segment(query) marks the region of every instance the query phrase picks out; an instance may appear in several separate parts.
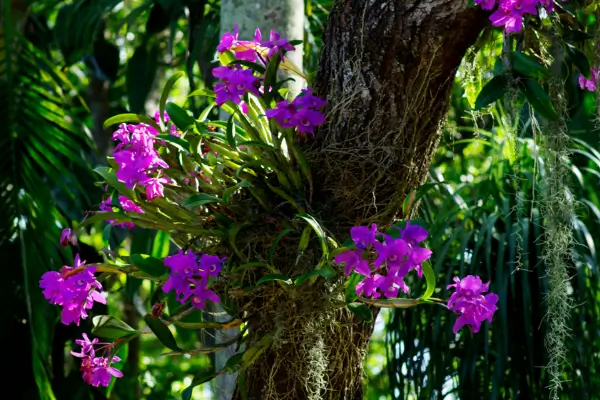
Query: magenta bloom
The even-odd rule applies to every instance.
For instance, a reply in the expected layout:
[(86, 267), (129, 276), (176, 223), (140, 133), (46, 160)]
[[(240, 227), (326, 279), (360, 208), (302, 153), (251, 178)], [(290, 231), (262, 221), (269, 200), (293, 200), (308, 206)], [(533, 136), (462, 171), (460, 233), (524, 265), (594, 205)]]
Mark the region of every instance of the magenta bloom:
[(121, 124), (117, 130), (113, 133), (112, 138), (113, 141), (117, 141), (117, 140), (121, 142), (121, 144), (126, 144), (130, 143), (130, 135), (129, 126), (126, 124)]
[(71, 229), (67, 228), (61, 231), (61, 236), (59, 242), (62, 247), (67, 247), (70, 242), (73, 246), (77, 246), (77, 239), (75, 235), (73, 234)]
[(308, 87), (301, 90), (301, 92), (294, 100), (294, 104), (299, 108), (307, 108), (317, 110), (319, 110), (326, 106), (326, 101), (313, 95), (312, 92), (312, 88)]
[(216, 293), (208, 288), (208, 276), (216, 277), (222, 269), (222, 263), (226, 258), (204, 254), (200, 255), (189, 250), (185, 253), (180, 249), (177, 254), (165, 258), (164, 263), (171, 271), (170, 276), (161, 289), (166, 293), (175, 290), (177, 296), (177, 300), (184, 304), (191, 296), (193, 305), (199, 309), (203, 309), (207, 300), (218, 303), (220, 299)]
[[(133, 188), (137, 185), (145, 186), (148, 181), (153, 178), (154, 174), (168, 168), (168, 164), (160, 158), (154, 146), (158, 132), (153, 128), (145, 124), (131, 125), (122, 124), (118, 130), (113, 134), (113, 140), (118, 140), (121, 142), (115, 147), (114, 157), (115, 161), (118, 165), (119, 169), (116, 173), (118, 180), (125, 183), (128, 188)], [(153, 188), (151, 191), (159, 195), (157, 191)], [(165, 112), (165, 120), (169, 119)], [(154, 117), (156, 118), (160, 117), (158, 113)], [(172, 124), (171, 129), (171, 134), (173, 134)], [(177, 131), (175, 127), (175, 135)]]
[(496, 11), (490, 16), (493, 26), (504, 26), (506, 33), (515, 32), (519, 32), (522, 28), (522, 21), (524, 14), (528, 14), (537, 15), (537, 9), (536, 7), (539, 0), (503, 0)]
[(74, 342), (82, 347), (81, 352), (77, 353), (72, 351), (71, 354), (77, 357), (82, 358), (88, 356), (94, 357), (95, 355), (94, 346), (100, 341), (96, 338), (90, 341), (90, 340), (86, 333), (82, 333), (83, 339), (84, 340), (78, 339)]
[(496, 3), (496, 0), (474, 0), (475, 3), (481, 6), (482, 9), (487, 10), (492, 10), (494, 7)]
[(200, 258), (200, 268), (201, 274), (205, 277), (211, 276), (216, 277), (220, 273), (222, 269), (222, 265), (226, 258), (227, 257), (220, 258), (216, 256), (206, 254), (202, 254)]
[(119, 198), (119, 202), (123, 210), (125, 211), (137, 213), (144, 213), (143, 209), (124, 196), (120, 195)]
[[(114, 345), (109, 343), (99, 343), (97, 338), (91, 341), (85, 333), (83, 334), (84, 340), (75, 340), (82, 348), (80, 352), (71, 352), (72, 355), (82, 359), (80, 370), (83, 372), (83, 378), (85, 382), (95, 387), (102, 386), (108, 386), (113, 376), (120, 379), (123, 375), (122, 372), (111, 366), (112, 363), (119, 362), (120, 358), (116, 356), (110, 357), (110, 352)], [(109, 355), (107, 356), (96, 357), (94, 346), (101, 345), (104, 353)]]
[(72, 271), (81, 267), (85, 264), (85, 261), (81, 261), (78, 253), (75, 258), (73, 267), (64, 266), (60, 272), (50, 271), (42, 275), (40, 282), (40, 286), (43, 290), (43, 295), (51, 304), (55, 304), (63, 307), (61, 315), (61, 322), (66, 325), (73, 323), (79, 325), (81, 319), (86, 319), (88, 315), (86, 311), (92, 308), (94, 302), (105, 304), (107, 300), (96, 290), (102, 290), (102, 286), (95, 278), (96, 267), (88, 267), (79, 272), (72, 274)]
[(250, 69), (244, 69), (239, 66), (224, 66), (214, 68), (212, 71), (213, 76), (219, 78), (220, 82), (215, 85), (216, 101), (217, 105), (221, 106), (229, 100), (236, 104), (240, 104), (244, 95), (249, 92), (258, 97), (260, 93), (257, 88), (259, 85), (259, 80)]
[(164, 177), (149, 178), (143, 182), (146, 187), (146, 192), (147, 200), (150, 201), (158, 197), (164, 197), (164, 188), (163, 183), (171, 183), (171, 180), (163, 176)]
[(483, 284), (480, 277), (469, 275), (462, 279), (455, 277), (454, 284), (448, 285), (447, 288), (455, 288), (455, 292), (451, 296), (448, 302), (448, 308), (458, 314), (460, 314), (455, 323), (452, 331), (456, 333), (465, 325), (470, 325), (473, 332), (476, 333), (480, 330), (481, 323), (485, 320), (492, 322), (493, 315), (497, 309), (498, 296), (494, 293), (482, 294), (488, 291), (489, 283)]
[[(400, 289), (406, 294), (409, 289), (404, 279), (410, 271), (415, 270), (419, 278), (423, 276), (422, 263), (431, 257), (431, 250), (417, 246), (427, 238), (429, 232), (424, 228), (407, 222), (401, 238), (395, 238), (386, 234), (378, 234), (376, 225), (366, 226), (356, 226), (351, 229), (351, 238), (358, 249), (346, 251), (337, 255), (333, 261), (337, 264), (345, 264), (345, 274), (349, 276), (352, 270), (367, 277), (357, 284), (356, 289), (357, 294), (375, 298), (381, 297), (392, 298), (397, 297)], [(374, 259), (371, 264), (368, 260)], [(373, 269), (376, 273), (372, 274)]]
[(300, 133), (308, 133), (313, 134), (315, 127), (325, 123), (325, 116), (319, 110), (325, 106), (325, 101), (312, 95), (312, 89), (306, 88), (290, 103), (286, 100), (278, 103), (274, 109), (266, 110), (266, 116), (270, 119), (275, 119), (283, 129), (297, 127)]
[(198, 309), (202, 310), (205, 306), (207, 300), (215, 303), (219, 303), (220, 299), (217, 293), (208, 288), (206, 281), (201, 279), (199, 280), (192, 279), (191, 281), (194, 283), (195, 287), (193, 291), (192, 300), (192, 305)]
[[(267, 57), (270, 58), (274, 55), (281, 50), (287, 51), (291, 51), (296, 50), (294, 46), (290, 44), (286, 38), (281, 38), (280, 34), (274, 30), (270, 30), (270, 36), (269, 41), (262, 43), (262, 46), (268, 48), (268, 52)], [(282, 55), (282, 61), (283, 59), (283, 53)]]
[(294, 120), (297, 125), (299, 132), (303, 133), (307, 133), (314, 134), (314, 128), (324, 123), (325, 121), (325, 116), (321, 112), (313, 110), (306, 108), (301, 108), (294, 116), (293, 122)]
[(371, 297), (375, 299), (381, 297), (381, 293), (376, 290), (385, 283), (386, 277), (379, 274), (375, 274), (371, 277), (365, 278), (356, 285), (356, 295), (366, 297)]
[(428, 231), (424, 228), (418, 225), (413, 224), (409, 221), (407, 221), (405, 229), (401, 231), (402, 239), (409, 243), (412, 247), (416, 247), (420, 243), (424, 241), (428, 236)]
[[(156, 110), (154, 116), (155, 122), (158, 124), (160, 124), (160, 111), (158, 110)], [(163, 114), (164, 121), (166, 124), (166, 122), (170, 121), (170, 117), (168, 115), (166, 111)]]
[(237, 22), (234, 26), (234, 33), (225, 32), (220, 42), (217, 46), (217, 52), (222, 53), (231, 49), (233, 50), (237, 59), (256, 62), (257, 54), (255, 49), (260, 43), (262, 36), (260, 29), (255, 29), (254, 41), (238, 41), (239, 29)]
[(399, 268), (402, 263), (406, 262), (407, 258), (410, 254), (411, 250), (407, 242), (402, 239), (388, 239), (385, 244), (375, 243), (375, 247), (378, 253), (378, 257), (374, 262), (374, 266), (377, 270), (386, 262), (389, 267)]
[(352, 270), (362, 275), (369, 277), (371, 274), (371, 270), (369, 264), (366, 260), (362, 259), (362, 250), (349, 250), (339, 254), (335, 256), (334, 262), (337, 264), (346, 263), (345, 273), (348, 277), (350, 275)]
[(585, 89), (593, 93), (596, 89), (599, 78), (599, 72), (600, 70), (595, 68), (591, 68), (592, 75), (591, 79), (584, 78), (586, 77), (582, 75), (579, 76), (579, 85), (581, 89)]
[(351, 228), (350, 233), (352, 239), (356, 245), (357, 248), (364, 249), (371, 245), (375, 243), (376, 239), (377, 226), (376, 224), (372, 224), (370, 229), (366, 226), (356, 226)]
[(288, 101), (284, 100), (276, 104), (276, 108), (272, 109), (266, 110), (265, 115), (270, 119), (275, 119), (280, 126), (285, 129), (292, 128), (296, 126), (295, 122), (292, 120), (297, 111), (296, 106)]
[(396, 298), (400, 288), (405, 293), (409, 293), (409, 289), (404, 280), (404, 275), (392, 273), (389, 273), (385, 279), (379, 281), (379, 285), (378, 287), (384, 297), (389, 298)]

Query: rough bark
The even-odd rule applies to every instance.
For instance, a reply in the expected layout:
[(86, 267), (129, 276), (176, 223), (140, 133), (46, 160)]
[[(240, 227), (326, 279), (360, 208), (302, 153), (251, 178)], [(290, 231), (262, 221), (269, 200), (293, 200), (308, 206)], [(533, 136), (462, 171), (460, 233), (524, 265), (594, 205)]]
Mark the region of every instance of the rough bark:
[(348, 0), (338, 2), (331, 15), (324, 39), (325, 43), (317, 77), (317, 92), (328, 100), (327, 115), (328, 125), (320, 131), (308, 150), (311, 165), (320, 170), (317, 198), (344, 229), (357, 222), (374, 222), (386, 224), (399, 215), (402, 203), (408, 192), (424, 182), (431, 159), (439, 140), (440, 124), (444, 118), (455, 73), (465, 53), (487, 22), (485, 14), (478, 8), (467, 8), (467, 0), (430, 0), (408, 1), (372, 0), (368, 1)]
[[(324, 47), (317, 77), (317, 93), (327, 99), (327, 126), (317, 132), (315, 139), (303, 143), (316, 179), (311, 211), (340, 242), (353, 224), (374, 222), (384, 226), (401, 215), (401, 205), (407, 193), (424, 182), (430, 162), (439, 140), (440, 126), (445, 114), (455, 73), (466, 50), (475, 40), (487, 21), (478, 9), (467, 9), (467, 0), (422, 0), (416, 1), (368, 0), (342, 0), (335, 4), (324, 37)], [(249, 335), (248, 348), (266, 336), (272, 338), (272, 344), (252, 366), (244, 372), (245, 388), (247, 399), (362, 399), (363, 375), (362, 365), (373, 324), (360, 322), (338, 303), (344, 299), (337, 290), (342, 281), (324, 286), (318, 285), (286, 291), (276, 289), (268, 296), (253, 300), (252, 309), (257, 311), (248, 321)], [(314, 268), (315, 260), (296, 261), (298, 255), (291, 251), (276, 265), (288, 265), (291, 272)]]

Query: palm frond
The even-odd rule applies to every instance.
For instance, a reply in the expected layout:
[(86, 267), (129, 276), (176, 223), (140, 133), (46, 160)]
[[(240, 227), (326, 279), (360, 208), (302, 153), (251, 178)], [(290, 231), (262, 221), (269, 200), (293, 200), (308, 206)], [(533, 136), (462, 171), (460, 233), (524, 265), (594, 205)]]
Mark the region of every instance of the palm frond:
[[(467, 158), (468, 151), (482, 152), (480, 173), (466, 183), (458, 185), (452, 197), (444, 192), (433, 192), (425, 198), (421, 207), (421, 215), (430, 225), (434, 265), (438, 278), (438, 287), (443, 288), (450, 283), (453, 276), (478, 275), (491, 283), (490, 290), (499, 294), (499, 310), (492, 325), (484, 324), (476, 336), (465, 330), (458, 336), (451, 331), (455, 316), (438, 307), (394, 311), (387, 324), (388, 366), (389, 390), (395, 399), (415, 398), (422, 399), (460, 398), (464, 399), (545, 398), (548, 379), (542, 367), (547, 363), (544, 341), (547, 330), (545, 294), (548, 286), (542, 250), (544, 233), (537, 192), (545, 175), (543, 159), (538, 154), (534, 140), (529, 138), (516, 138), (519, 153), (510, 160), (505, 149), (510, 141), (480, 132), (487, 145), (480, 147), (479, 139), (459, 144), (451, 153), (458, 164)], [(571, 188), (576, 200), (581, 204), (577, 219), (572, 222), (579, 245), (574, 250), (576, 257), (571, 269), (571, 285), (576, 306), (569, 322), (573, 337), (569, 342), (568, 375), (564, 387), (565, 397), (587, 399), (600, 388), (590, 356), (600, 350), (597, 332), (599, 328), (597, 256), (593, 238), (600, 234), (598, 199), (596, 191), (600, 166), (593, 151), (584, 143), (578, 142), (572, 167), (574, 177)], [(432, 181), (453, 180), (470, 175), (468, 165), (453, 166), (455, 176), (447, 178), (433, 168)], [(437, 297), (446, 297), (442, 289)]]
[[(44, 272), (61, 265), (71, 256), (58, 250), (57, 241), (61, 227), (67, 225), (63, 214), (70, 209), (82, 209), (87, 202), (86, 195), (76, 177), (77, 170), (86, 170), (85, 154), (90, 150), (90, 140), (68, 117), (69, 104), (65, 100), (64, 90), (71, 85), (44, 55), (43, 51), (37, 48), (18, 31), (16, 22), (11, 20), (10, 2), (4, 2), (0, 28), (0, 148), (0, 250), (3, 254), (16, 248), (20, 249), (19, 256), (12, 258), (4, 268), (23, 268), (23, 284), (15, 289), (27, 306), (26, 322), (30, 327), (34, 375), (41, 399), (54, 399), (51, 383), (50, 355), (53, 329), (57, 319), (56, 311), (44, 299), (38, 285), (40, 277)], [(66, 195), (63, 203), (55, 202), (53, 194), (57, 189)]]

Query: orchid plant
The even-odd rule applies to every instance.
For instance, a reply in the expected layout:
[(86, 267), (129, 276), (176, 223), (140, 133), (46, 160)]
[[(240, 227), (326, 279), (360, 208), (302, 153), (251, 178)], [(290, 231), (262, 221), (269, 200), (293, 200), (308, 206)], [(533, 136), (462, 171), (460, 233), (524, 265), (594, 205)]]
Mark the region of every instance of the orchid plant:
[[(273, 30), (266, 42), (258, 29), (252, 42), (239, 40), (237, 26), (233, 33), (226, 33), (217, 47), (220, 64), (211, 71), (219, 80), (213, 90), (201, 89), (188, 95), (213, 98), (214, 102), (197, 117), (166, 99), (173, 85), (183, 74), (176, 74), (169, 79), (160, 100), (160, 108), (153, 117), (131, 114), (118, 115), (106, 121), (106, 126), (119, 125), (112, 137), (116, 145), (108, 167), (97, 167), (96, 172), (103, 178), (106, 194), (98, 212), (87, 216), (78, 230), (98, 221), (107, 221), (109, 226), (130, 229), (134, 226), (167, 232), (178, 251), (162, 259), (145, 254), (124, 255), (107, 249), (103, 263), (89, 265), (76, 254), (74, 265), (44, 274), (40, 282), (45, 298), (62, 308), (62, 323), (80, 325), (96, 302), (106, 304), (101, 281), (108, 274), (124, 274), (155, 282), (157, 286), (152, 298), (152, 310), (145, 316), (146, 328), (138, 330), (111, 316), (98, 315), (93, 318), (93, 334), (110, 341), (90, 340), (86, 334), (76, 342), (81, 348), (74, 356), (80, 358), (83, 379), (93, 386), (108, 386), (112, 377), (120, 378), (123, 374), (112, 365), (120, 360), (116, 354), (124, 344), (138, 335), (153, 333), (172, 352), (166, 355), (206, 353), (220, 349), (180, 349), (168, 326), (175, 325), (191, 329), (225, 329), (244, 325), (249, 310), (227, 308), (233, 319), (223, 323), (181, 320), (210, 303), (231, 302), (244, 293), (261, 290), (262, 285), (278, 285), (290, 290), (322, 280), (345, 290), (346, 306), (358, 319), (372, 320), (371, 307), (412, 307), (422, 304), (439, 304), (459, 315), (454, 327), (455, 334), (466, 324), (476, 333), (484, 320), (492, 321), (499, 296), (487, 292), (489, 285), (476, 276), (456, 277), (448, 289), (455, 289), (448, 301), (432, 298), (435, 288), (435, 275), (427, 261), (433, 254), (424, 246), (428, 231), (413, 221), (400, 222), (380, 232), (375, 224), (352, 227), (349, 240), (340, 244), (319, 220), (307, 212), (313, 188), (312, 172), (298, 143), (311, 139), (316, 127), (325, 122), (324, 108), (327, 104), (308, 87), (293, 99), (286, 98), (285, 82), (276, 80), (278, 69), (305, 78), (286, 56), (299, 42), (289, 41)], [(298, 235), (298, 253), (307, 249), (311, 235), (320, 242), (321, 259), (314, 269), (300, 273), (277, 264), (276, 249), (282, 237)], [(196, 379), (183, 393), (183, 399), (190, 399), (193, 387), (221, 373), (245, 368), (255, 361), (261, 349), (247, 349), (234, 355), (223, 370), (202, 379)], [(254, 226), (271, 233), (268, 257), (259, 257), (246, 250), (241, 232)], [(399, 292), (408, 293), (409, 288), (405, 280), (411, 271), (426, 279), (426, 292), (418, 298), (398, 298)], [(208, 114), (216, 105), (230, 114), (228, 121), (209, 121)], [(76, 233), (66, 228), (60, 238), (61, 246), (77, 245)], [(182, 306), (165, 310), (165, 299), (170, 295)], [(281, 218), (279, 225), (273, 223), (282, 213), (292, 218)], [(243, 330), (236, 342), (245, 340)]]

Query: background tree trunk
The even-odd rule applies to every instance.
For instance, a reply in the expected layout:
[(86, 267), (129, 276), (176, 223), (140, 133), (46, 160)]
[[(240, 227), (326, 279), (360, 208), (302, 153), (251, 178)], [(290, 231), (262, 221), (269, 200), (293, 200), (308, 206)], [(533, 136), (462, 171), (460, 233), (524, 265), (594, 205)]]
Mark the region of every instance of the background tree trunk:
[[(303, 39), (305, 15), (304, 10), (304, 0), (221, 0), (221, 35), (226, 32), (232, 32), (237, 22), (239, 29), (239, 39), (244, 40), (250, 40), (254, 37), (255, 29), (260, 27), (264, 40), (268, 40), (270, 31), (274, 29), (290, 40)], [(236, 374), (222, 374), (216, 378), (214, 394), (217, 399), (227, 400), (232, 398), (235, 387)], [(231, 355), (235, 353), (235, 345), (214, 354), (213, 364), (217, 370), (222, 368)], [(233, 329), (228, 331), (216, 332), (206, 332), (207, 345), (235, 336), (239, 330)], [(297, 46), (296, 50), (285, 55), (297, 66), (302, 69), (303, 59), (302, 46)], [(297, 94), (305, 84), (300, 78), (294, 76), (295, 82), (288, 82), (287, 86), (292, 95)], [(213, 318), (218, 321), (229, 319), (225, 317), (212, 317), (208, 314), (206, 318)], [(223, 311), (218, 309), (212, 311)]]
[[(221, 0), (221, 34), (232, 31), (236, 22), (239, 26), (239, 37), (243, 40), (251, 40), (257, 27), (261, 29), (263, 36), (263, 40), (268, 40), (270, 30), (274, 29), (290, 40), (304, 39), (304, 0)], [(298, 67), (302, 69), (303, 57), (302, 46), (297, 46), (296, 50), (285, 55)], [(294, 77), (296, 81), (287, 85), (292, 93), (298, 93), (305, 83), (300, 78)]]
[[(455, 73), (463, 56), (488, 21), (479, 8), (467, 9), (467, 0), (423, 0), (417, 1), (367, 0), (342, 0), (334, 6), (325, 34), (316, 87), (318, 94), (327, 99), (327, 125), (318, 131), (314, 140), (307, 140), (304, 146), (316, 179), (311, 211), (340, 242), (348, 235), (349, 228), (357, 223), (375, 222), (383, 226), (401, 217), (401, 205), (406, 195), (424, 181), (439, 138), (440, 126), (445, 114)], [(343, 307), (335, 304), (344, 298), (334, 287), (314, 285), (300, 291), (275, 292), (260, 304), (253, 304), (253, 309), (261, 311), (249, 320), (249, 347), (265, 336), (271, 337), (271, 345), (243, 375), (247, 399), (363, 399), (362, 366), (373, 323), (361, 323)], [(311, 270), (316, 263), (296, 263), (297, 254), (289, 251), (288, 258), (277, 263)]]

